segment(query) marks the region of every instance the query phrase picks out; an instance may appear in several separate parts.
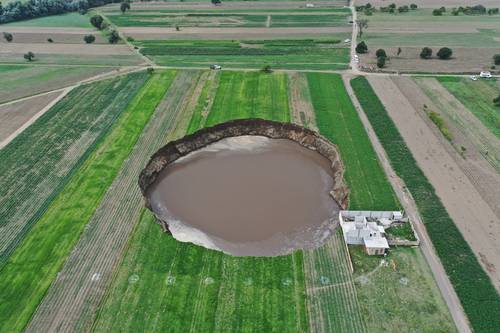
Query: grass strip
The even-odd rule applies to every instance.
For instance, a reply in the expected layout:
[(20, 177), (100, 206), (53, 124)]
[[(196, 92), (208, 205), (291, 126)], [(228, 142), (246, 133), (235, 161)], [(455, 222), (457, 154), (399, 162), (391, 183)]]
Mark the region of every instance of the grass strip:
[(340, 75), (320, 73), (306, 73), (318, 128), (321, 134), (338, 146), (345, 166), (345, 172), (344, 176), (350, 188), (350, 209), (373, 210), (387, 210), (398, 209), (399, 205), (390, 185), (377, 159), (373, 148), (356, 111), (345, 89)]
[(40, 220), (13, 254), (0, 272), (0, 331), (9, 332), (17, 332), (23, 329), (70, 252), (86, 224), (94, 212), (107, 189), (120, 169), (123, 162), (128, 156), (145, 125), (168, 88), (174, 76), (172, 72), (152, 75), (114, 125), (109, 135), (105, 137), (97, 149), (84, 163), (72, 179), (52, 203)]
[(439, 257), (455, 289), (472, 326), (476, 333), (497, 332), (500, 325), (500, 297), (472, 251), (436, 194), (434, 189), (418, 166), (412, 154), (406, 145), (397, 128), (365, 77), (359, 77), (351, 80), (351, 85), (378, 138), (388, 155), (391, 164), (398, 176), (402, 178), (414, 198), (427, 230)]

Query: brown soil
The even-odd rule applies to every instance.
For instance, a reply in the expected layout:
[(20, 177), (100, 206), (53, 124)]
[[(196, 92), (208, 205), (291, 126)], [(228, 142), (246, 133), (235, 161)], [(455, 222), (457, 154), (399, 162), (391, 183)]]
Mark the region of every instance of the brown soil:
[[(492, 64), (492, 58), (494, 54), (498, 53), (498, 50), (493, 48), (453, 48), (453, 57), (448, 60), (441, 60), (436, 57), (429, 59), (421, 59), (419, 55), (421, 51), (421, 47), (403, 47), (400, 56), (396, 56), (397, 48), (385, 48), (387, 53), (389, 58), (383, 71), (418, 72), (451, 73), (456, 72), (473, 73), (477, 74), (482, 70), (489, 69)], [(369, 53), (360, 55), (360, 65), (373, 70), (377, 71), (375, 52), (378, 48), (384, 48), (384, 46), (372, 45)]]
[(311, 100), (307, 79), (304, 73), (293, 72), (289, 74), (289, 101), (292, 111), (293, 122), (319, 132), (316, 122), (314, 110)]
[(500, 223), (498, 218), (460, 167), (445, 146), (446, 142), (440, 133), (436, 133), (433, 127), (409, 101), (394, 82), (388, 77), (380, 77), (370, 76), (369, 80), (381, 100), (395, 123), (418, 164), (434, 187), (437, 193), (451, 217), (460, 230), (478, 258), (483, 257), (481, 262), (488, 273), (497, 289), (500, 290)]
[(351, 27), (330, 27), (326, 28), (322, 27), (316, 28), (200, 28), (190, 27), (182, 28), (181, 31), (176, 31), (175, 28), (143, 27), (124, 27), (119, 30), (126, 35), (138, 39), (212, 39), (216, 40), (223, 39), (260, 39), (283, 38), (298, 38), (309, 37), (313, 38), (326, 37), (331, 37), (331, 34), (340, 33), (351, 33)]
[(129, 55), (134, 54), (127, 45), (122, 44), (118, 45), (111, 45), (109, 44), (105, 45), (89, 44), (87, 45), (51, 43), (13, 43), (15, 42), (3, 44), (0, 48), (0, 54), (23, 54), (30, 51), (36, 54), (73, 54), (81, 56), (84, 55)]
[[(54, 42), (49, 45), (60, 44), (85, 44), (83, 37), (88, 34), (93, 34), (96, 38), (94, 44), (108, 44), (107, 40), (106, 40), (98, 33), (90, 31), (83, 33), (67, 33), (59, 31), (55, 32), (43, 32), (33, 31), (29, 30), (32, 32), (17, 32), (13, 33), (14, 43), (48, 43), (46, 39), (51, 38)], [(0, 45), (5, 46), (3, 45), (8, 43), (2, 38), (0, 41)]]
[(0, 142), (1, 142), (15, 132), (25, 123), (41, 110), (60, 94), (61, 92), (52, 93), (36, 97), (10, 104), (0, 106)]
[(406, 33), (479, 33), (478, 29), (498, 29), (499, 25), (499, 22), (435, 22), (421, 22), (408, 20), (403, 22), (377, 22), (370, 26), (367, 33), (399, 33), (397, 34)]

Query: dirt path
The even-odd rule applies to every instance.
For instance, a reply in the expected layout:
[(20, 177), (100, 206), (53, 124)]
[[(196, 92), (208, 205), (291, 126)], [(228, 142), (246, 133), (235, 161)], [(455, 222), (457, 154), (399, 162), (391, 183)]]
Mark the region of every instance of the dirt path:
[(351, 98), (361, 120), (369, 137), (380, 162), (397, 196), (405, 211), (408, 215), (420, 240), (420, 247), (429, 265), (442, 296), (445, 301), (457, 328), (460, 333), (471, 333), (467, 318), (464, 312), (459, 299), (437, 255), (419, 214), (415, 203), (410, 193), (407, 191), (403, 181), (398, 177), (392, 168), (385, 151), (378, 139), (368, 119), (362, 109), (349, 83), (351, 76), (345, 74), (343, 78), (346, 89)]
[(433, 132), (396, 85), (390, 78), (374, 77), (370, 76), (369, 80), (386, 109), (398, 128), (408, 147), (426, 176), (433, 185), (437, 193), (454, 222), (460, 230), (480, 261), (483, 267), (490, 277), (495, 287), (500, 291), (500, 221), (472, 184), (453, 158), (443, 146), (438, 136)]
[[(393, 77), (392, 79), (411, 104), (419, 113), (430, 129), (434, 131), (443, 146), (465, 174), (484, 200), (500, 220), (500, 166), (495, 163), (496, 169), (487, 161), (481, 153), (489, 150), (488, 158), (496, 158), (493, 162), (500, 162), (500, 140), (484, 127), (484, 125), (434, 78), (419, 78), (420, 86), (410, 78), (401, 78)], [(442, 136), (438, 129), (426, 115), (422, 108), (425, 103), (430, 111), (441, 113), (454, 139), (452, 144)], [(466, 147), (465, 158), (460, 154), (461, 147)], [(419, 87), (424, 86), (424, 91)], [(433, 96), (432, 100), (427, 96)]]
[(69, 332), (89, 330), (99, 304), (111, 280), (114, 271), (120, 260), (130, 234), (138, 220), (143, 205), (142, 196), (137, 185), (138, 175), (150, 156), (167, 140), (167, 136), (174, 127), (180, 115), (189, 101), (200, 73), (194, 71), (186, 72), (179, 73), (141, 135), (134, 149), (98, 207), (95, 213), (87, 225), (80, 239), (37, 309), (26, 331), (35, 332), (65, 331)]

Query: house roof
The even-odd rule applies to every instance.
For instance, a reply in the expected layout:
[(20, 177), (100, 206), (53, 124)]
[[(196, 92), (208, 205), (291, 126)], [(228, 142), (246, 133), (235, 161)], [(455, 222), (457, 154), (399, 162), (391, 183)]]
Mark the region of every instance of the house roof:
[(378, 238), (363, 238), (364, 244), (367, 248), (389, 248), (388, 242), (387, 242), (386, 238), (380, 237), (376, 237)]

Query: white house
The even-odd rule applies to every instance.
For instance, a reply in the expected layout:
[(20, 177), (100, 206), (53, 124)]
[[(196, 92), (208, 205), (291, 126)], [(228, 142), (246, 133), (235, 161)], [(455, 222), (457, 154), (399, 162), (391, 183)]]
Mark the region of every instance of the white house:
[(339, 219), (346, 244), (359, 245), (363, 245), (366, 251), (370, 255), (383, 255), (389, 247), (389, 245), (385, 236), (385, 228), (389, 227), (393, 222), (403, 218), (402, 212), (384, 211), (339, 211)]

